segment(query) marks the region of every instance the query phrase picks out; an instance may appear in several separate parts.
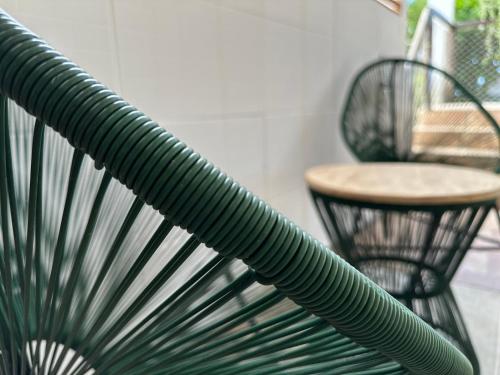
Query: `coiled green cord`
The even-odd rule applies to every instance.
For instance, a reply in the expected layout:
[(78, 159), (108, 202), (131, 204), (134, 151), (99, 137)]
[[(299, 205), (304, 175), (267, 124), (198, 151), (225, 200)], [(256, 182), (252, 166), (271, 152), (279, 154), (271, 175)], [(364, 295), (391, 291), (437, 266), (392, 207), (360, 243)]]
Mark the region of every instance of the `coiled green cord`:
[(99, 168), (104, 167), (138, 196), (159, 211), (173, 223), (195, 234), (203, 242), (225, 256), (241, 258), (257, 273), (260, 282), (272, 284), (295, 302), (332, 324), (340, 332), (364, 346), (375, 349), (399, 362), (411, 371), (420, 374), (472, 374), (471, 365), (461, 353), (415, 315), (320, 243), (215, 167), (209, 162), (93, 78), (4, 13), (0, 12), (0, 92), (15, 101), (27, 111), (57, 131), (75, 147), (91, 156)]

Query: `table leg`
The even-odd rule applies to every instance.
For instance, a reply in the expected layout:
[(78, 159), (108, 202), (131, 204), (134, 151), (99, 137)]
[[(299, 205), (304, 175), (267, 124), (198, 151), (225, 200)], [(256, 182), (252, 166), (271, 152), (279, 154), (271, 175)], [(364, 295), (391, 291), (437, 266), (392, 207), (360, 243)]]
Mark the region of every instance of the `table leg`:
[(479, 374), (479, 364), (464, 323), (449, 284), (492, 206), (488, 203), (474, 206), (445, 207), (387, 206), (354, 202), (335, 198), (311, 191), (314, 202), (333, 244), (333, 249), (362, 272), (372, 279), (459, 347), (472, 362), (476, 375)]
[(442, 293), (434, 297), (406, 299), (399, 300), (437, 330), (442, 335), (450, 341), (462, 351), (470, 360), (474, 370), (474, 375), (480, 375), (480, 369), (479, 362), (460, 311), (450, 287), (446, 287)]

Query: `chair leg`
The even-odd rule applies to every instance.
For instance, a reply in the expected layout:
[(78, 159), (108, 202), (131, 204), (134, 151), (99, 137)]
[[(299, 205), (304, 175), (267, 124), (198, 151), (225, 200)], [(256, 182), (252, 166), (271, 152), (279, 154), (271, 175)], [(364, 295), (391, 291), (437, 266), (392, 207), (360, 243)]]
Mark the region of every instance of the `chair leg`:
[(399, 300), (460, 349), (463, 353), (470, 361), (473, 367), (474, 375), (480, 375), (480, 365), (463, 318), (451, 288), (448, 285), (442, 293), (436, 296), (423, 298), (407, 298), (409, 299)]
[(475, 237), (485, 243), (485, 244), (481, 246), (471, 246), (471, 250), (487, 251), (492, 250), (500, 250), (500, 207), (496, 206), (491, 209), (495, 211), (496, 220), (497, 218), (499, 237), (494, 237), (482, 234), (479, 234)]

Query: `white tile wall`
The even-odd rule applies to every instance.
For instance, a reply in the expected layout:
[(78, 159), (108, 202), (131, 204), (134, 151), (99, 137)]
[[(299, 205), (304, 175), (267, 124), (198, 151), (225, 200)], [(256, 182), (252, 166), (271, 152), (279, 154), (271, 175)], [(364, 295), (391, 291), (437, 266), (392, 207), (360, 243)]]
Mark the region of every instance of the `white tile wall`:
[(250, 13), (228, 8), (221, 7), (219, 11), (220, 27), (220, 54), (221, 64), (220, 68), (222, 87), (222, 104), (224, 113), (237, 115), (246, 114), (263, 114), (265, 98), (263, 94), (265, 89), (265, 79), (264, 75), (265, 67), (265, 22), (263, 18)]
[(276, 114), (299, 114), (302, 110), (304, 63), (305, 58), (303, 34), (300, 29), (290, 26), (287, 24), (268, 21), (265, 28), (265, 68), (264, 72), (265, 88), (264, 94), (266, 99), (265, 109), (267, 113)]
[(300, 0), (272, 0), (272, 1), (264, 1), (265, 13), (266, 18), (279, 24), (286, 25), (302, 30), (304, 27), (304, 1)]
[(281, 195), (297, 189), (297, 182), (302, 180), (302, 176), (305, 165), (304, 162), (304, 118), (299, 115), (280, 115), (278, 116), (269, 116), (265, 118), (266, 136), (266, 158), (267, 164), (264, 169), (267, 187), (267, 197), (272, 199)]
[(319, 163), (351, 160), (339, 132), (339, 116), (347, 87), (357, 69), (370, 60), (383, 55), (401, 54), (403, 50), (404, 17), (395, 15), (371, 0), (0, 0), (0, 5), (95, 76), (254, 191), (267, 199), (280, 210), (317, 235), (323, 235), (303, 181), (304, 168)]
[(310, 33), (307, 33), (304, 38), (305, 42), (304, 51), (304, 70), (303, 109), (305, 114), (324, 113), (332, 113), (333, 109), (332, 105), (334, 101), (335, 84), (332, 80), (332, 73), (334, 68), (332, 57), (331, 40), (328, 36)]

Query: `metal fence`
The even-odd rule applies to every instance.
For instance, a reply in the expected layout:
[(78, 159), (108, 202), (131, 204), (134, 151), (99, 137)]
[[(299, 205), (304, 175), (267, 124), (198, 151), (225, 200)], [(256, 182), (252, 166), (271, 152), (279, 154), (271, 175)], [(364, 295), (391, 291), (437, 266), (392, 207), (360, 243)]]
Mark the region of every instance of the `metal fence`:
[[(455, 23), (450, 22), (434, 10), (424, 9), (420, 17), (415, 34), (408, 52), (408, 58), (417, 59), (437, 66), (449, 72), (482, 102), (495, 102), (500, 103), (500, 40), (497, 20), (485, 20)], [(461, 97), (457, 94), (456, 101), (461, 101)]]

